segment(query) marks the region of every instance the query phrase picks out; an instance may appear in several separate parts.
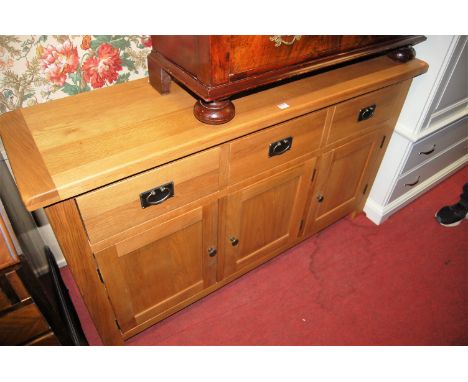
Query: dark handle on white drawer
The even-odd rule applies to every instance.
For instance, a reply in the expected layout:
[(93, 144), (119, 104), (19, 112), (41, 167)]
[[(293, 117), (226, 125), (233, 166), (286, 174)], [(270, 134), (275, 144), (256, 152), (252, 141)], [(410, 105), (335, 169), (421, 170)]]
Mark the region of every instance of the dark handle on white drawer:
[(150, 190), (144, 192), (140, 194), (140, 200), (142, 208), (145, 208), (149, 206), (161, 204), (168, 199), (174, 196), (174, 185), (172, 181), (168, 183), (164, 184)]
[(358, 122), (366, 120), (372, 117), (374, 114), (376, 107), (376, 105), (374, 104), (360, 110), (358, 116)]
[(417, 180), (412, 183), (405, 183), (405, 186), (409, 186), (411, 187), (419, 183), (420, 177), (421, 176), (418, 176)]
[(432, 149), (429, 149), (431, 150), (425, 152), (423, 151), (424, 152), (419, 152), (419, 155), (428, 155), (434, 152), (435, 148), (436, 148), (436, 144), (433, 144)]
[(274, 142), (269, 145), (269, 151), (268, 153), (269, 157), (280, 155), (291, 149), (293, 137), (288, 137), (275, 142)]

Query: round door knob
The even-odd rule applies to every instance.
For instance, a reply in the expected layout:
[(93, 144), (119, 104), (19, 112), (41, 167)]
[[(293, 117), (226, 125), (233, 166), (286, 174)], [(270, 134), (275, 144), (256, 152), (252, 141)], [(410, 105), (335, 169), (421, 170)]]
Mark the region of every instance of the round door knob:
[(216, 248), (209, 248), (208, 251), (209, 256), (212, 257), (216, 256), (217, 252)]
[(239, 242), (239, 240), (237, 238), (233, 237), (230, 238), (230, 239), (232, 246), (237, 246)]
[(320, 203), (324, 200), (324, 196), (320, 194), (318, 194), (317, 197), (317, 201)]

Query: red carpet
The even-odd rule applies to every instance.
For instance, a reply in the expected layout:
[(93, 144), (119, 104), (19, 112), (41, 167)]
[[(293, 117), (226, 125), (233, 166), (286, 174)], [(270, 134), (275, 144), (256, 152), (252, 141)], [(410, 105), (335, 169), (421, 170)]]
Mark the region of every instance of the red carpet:
[[(353, 220), (346, 218), (327, 228), (315, 236), (212, 294), (127, 341), (130, 345), (468, 345), (468, 219), (456, 228), (443, 228), (434, 220), (434, 214), (441, 206), (457, 202), (462, 186), (468, 179), (468, 168), (465, 167), (378, 226), (369, 221), (362, 215)], [(91, 345), (102, 344), (79, 295), (68, 269), (64, 268), (62, 273), (76, 306), (86, 334)]]

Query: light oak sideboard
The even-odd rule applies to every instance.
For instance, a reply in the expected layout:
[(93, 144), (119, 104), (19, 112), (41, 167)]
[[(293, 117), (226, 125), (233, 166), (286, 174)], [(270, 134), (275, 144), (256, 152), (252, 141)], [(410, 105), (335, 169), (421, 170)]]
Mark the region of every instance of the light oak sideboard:
[(361, 211), (403, 104), (412, 78), (427, 71), (427, 64), (417, 59), (400, 64), (387, 57), (379, 57), (293, 81), (235, 99), (236, 118), (221, 126), (211, 126), (194, 119), (192, 112), (194, 98), (174, 83), (170, 94), (161, 96), (144, 79), (23, 109), (0, 116), (0, 132), (24, 203), (29, 210), (44, 208), (69, 266), (104, 344), (121, 344), (130, 337), (228, 283), (346, 215)]

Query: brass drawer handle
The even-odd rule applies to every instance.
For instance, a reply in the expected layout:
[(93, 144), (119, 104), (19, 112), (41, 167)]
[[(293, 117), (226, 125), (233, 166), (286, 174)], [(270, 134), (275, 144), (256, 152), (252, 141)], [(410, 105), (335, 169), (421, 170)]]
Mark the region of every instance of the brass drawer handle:
[(376, 105), (374, 104), (360, 110), (358, 116), (358, 122), (366, 120), (372, 117), (374, 114), (376, 107)]
[(271, 157), (275, 156), (280, 155), (291, 149), (293, 137), (288, 137), (272, 143), (269, 146), (268, 156)]
[(435, 151), (436, 145), (437, 144), (433, 144), (432, 149), (428, 150), (430, 151), (425, 151), (419, 152), (419, 155), (427, 155), (431, 154)]
[(294, 35), (294, 37), (289, 41), (284, 40), (282, 37), (282, 35), (274, 35), (269, 38), (270, 40), (271, 41), (275, 43), (275, 47), (279, 47), (283, 44), (287, 46), (293, 45), (295, 41), (299, 41), (301, 39), (302, 35)]
[(412, 183), (405, 183), (405, 186), (407, 186), (411, 187), (419, 183), (420, 177), (419, 175), (417, 179), (417, 180)]
[(140, 194), (140, 198), (141, 208), (145, 208), (149, 206), (156, 205), (160, 204), (164, 202), (168, 199), (174, 196), (174, 182), (170, 182), (144, 192)]

